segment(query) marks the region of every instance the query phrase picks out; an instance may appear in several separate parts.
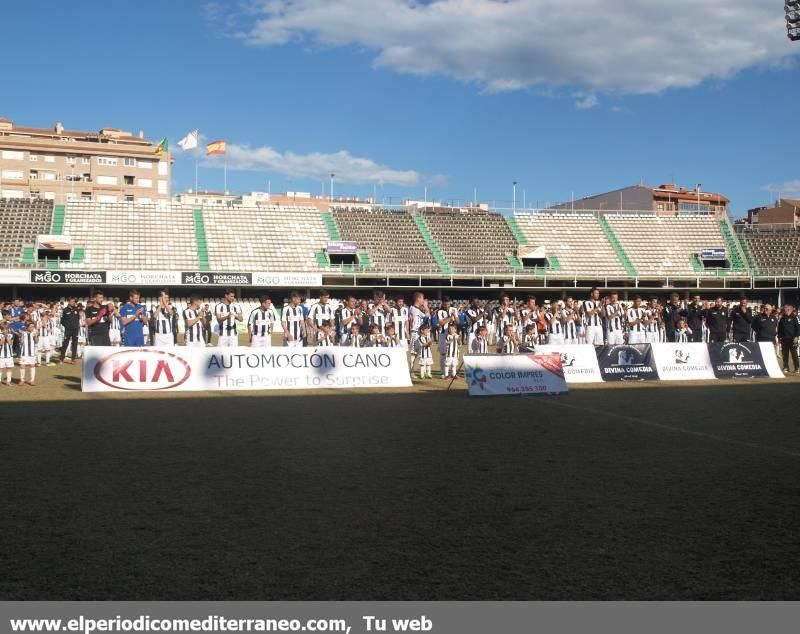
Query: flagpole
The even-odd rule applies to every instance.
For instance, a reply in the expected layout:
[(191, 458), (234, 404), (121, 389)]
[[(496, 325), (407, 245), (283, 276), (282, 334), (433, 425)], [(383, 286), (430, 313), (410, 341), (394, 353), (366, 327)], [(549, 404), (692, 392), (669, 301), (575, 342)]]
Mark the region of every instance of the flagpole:
[(197, 195), (198, 191), (198, 159), (196, 155), (195, 156), (195, 195)]
[(225, 139), (224, 165), (224, 186), (223, 191), (227, 196), (227, 139)]

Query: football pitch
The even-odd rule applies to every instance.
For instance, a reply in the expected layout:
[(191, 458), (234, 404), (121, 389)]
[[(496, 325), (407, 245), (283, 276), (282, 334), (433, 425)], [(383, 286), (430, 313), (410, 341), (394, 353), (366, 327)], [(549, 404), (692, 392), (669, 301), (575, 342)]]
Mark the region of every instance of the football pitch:
[(462, 379), (448, 392), (445, 381), (433, 379), (406, 390), (83, 395), (80, 391), (79, 365), (39, 369), (37, 387), (0, 387), (0, 473), (4, 502), (0, 523), (0, 598), (7, 600), (273, 600), (800, 599), (800, 435), (797, 379), (680, 384), (654, 383), (575, 386), (564, 396), (469, 398)]

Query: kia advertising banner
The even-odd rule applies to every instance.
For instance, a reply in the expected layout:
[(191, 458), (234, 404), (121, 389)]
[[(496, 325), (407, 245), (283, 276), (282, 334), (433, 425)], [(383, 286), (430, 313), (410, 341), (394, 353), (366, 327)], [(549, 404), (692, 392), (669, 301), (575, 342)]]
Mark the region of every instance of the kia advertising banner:
[(601, 373), (604, 381), (632, 381), (655, 380), (659, 378), (650, 344), (634, 344), (630, 345), (605, 345), (596, 347), (596, 354)]
[(515, 395), (526, 394), (549, 394), (567, 392), (567, 386), (561, 366), (560, 354), (549, 354), (487, 355), (468, 355), (464, 357), (464, 363), (469, 394), (475, 396)]
[(82, 392), (166, 391), (219, 391), (332, 388), (366, 388), (411, 387), (406, 351), (400, 348), (358, 349), (345, 347), (305, 348), (278, 347), (274, 348), (189, 348), (183, 347), (161, 348), (89, 347), (85, 349), (82, 373)]
[(544, 345), (536, 346), (536, 353), (553, 354), (559, 354), (565, 379), (568, 384), (575, 383), (582, 383), (603, 382), (594, 346), (589, 344), (574, 344), (572, 345)]
[(659, 379), (668, 381), (691, 380), (704, 380), (716, 378), (712, 365), (707, 344), (703, 343), (660, 343), (651, 345)]

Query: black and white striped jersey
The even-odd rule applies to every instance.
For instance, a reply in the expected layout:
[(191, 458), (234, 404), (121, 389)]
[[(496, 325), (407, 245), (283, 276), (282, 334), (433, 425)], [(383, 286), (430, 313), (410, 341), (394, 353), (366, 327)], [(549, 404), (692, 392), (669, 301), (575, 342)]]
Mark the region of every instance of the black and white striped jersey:
[(274, 324), (277, 320), (277, 312), (271, 305), (268, 309), (264, 309), (260, 306), (250, 312), (248, 320), (248, 326), (254, 336), (264, 337), (272, 335)]
[[(385, 330), (387, 319), (388, 307), (384, 306), (383, 308), (380, 308), (370, 315), (370, 325), (378, 325), (381, 335), (385, 334)], [(374, 307), (370, 307), (371, 311)]]
[(421, 359), (428, 359), (432, 358), (432, 348), (429, 344), (431, 343), (431, 336), (420, 336), (417, 343), (418, 349), (418, 354)]
[(577, 339), (577, 330), (576, 315), (574, 310), (565, 307), (562, 311), (565, 339)]
[(503, 354), (514, 354), (516, 351), (517, 345), (515, 340), (513, 336), (503, 335), (500, 341), (500, 347)]
[(514, 310), (511, 306), (505, 307), (499, 306), (495, 308), (493, 315), (493, 319), (498, 337), (501, 337), (506, 325), (514, 324), (516, 316)]
[(437, 314), (439, 333), (445, 334), (450, 323), (457, 323), (457, 310), (453, 307), (447, 309), (441, 308), (437, 310)]
[(334, 345), (333, 338), (332, 334), (319, 330), (316, 337), (317, 346), (322, 347), (330, 347)]
[(321, 303), (317, 303), (311, 306), (308, 316), (318, 329), (327, 324), (333, 325), (334, 314), (334, 310), (330, 303), (323, 304)]
[(158, 313), (154, 310), (151, 316), (151, 323), (154, 329), (153, 332), (157, 334), (172, 334), (172, 321), (171, 306), (170, 309), (158, 311)]
[(447, 334), (447, 343), (446, 358), (457, 358), (459, 350), (459, 338), (458, 334)]
[(0, 358), (7, 359), (13, 358), (13, 344), (14, 338), (13, 334), (9, 333), (4, 335), (0, 332)]
[(487, 338), (483, 337), (477, 337), (473, 340), (471, 348), (471, 352), (478, 354), (488, 354), (488, 342)]
[(606, 312), (606, 326), (609, 331), (620, 331), (623, 327), (623, 313), (624, 309), (618, 302), (617, 304), (607, 304), (605, 308)]
[(363, 347), (363, 340), (361, 335), (359, 334), (350, 333), (347, 337), (344, 343), (345, 346), (359, 348)]
[(524, 342), (525, 347), (530, 349), (534, 349), (538, 343), (538, 334), (534, 332), (535, 333), (529, 333), (525, 335)]
[(204, 341), (203, 332), (202, 319), (190, 326), (187, 322), (198, 317), (198, 311), (191, 308), (187, 308), (183, 310), (184, 328), (184, 339), (185, 343), (192, 343), (200, 341)]
[[(590, 326), (602, 327), (603, 323), (601, 313), (602, 301), (584, 300), (582, 307), (582, 315), (585, 325)], [(590, 314), (592, 310), (594, 313)]]
[(649, 321), (646, 327), (646, 332), (651, 333), (658, 333), (660, 329), (659, 323), (658, 312), (656, 309), (646, 309), (646, 316)]
[(221, 302), (215, 308), (215, 314), (218, 320), (222, 317), (222, 321), (218, 321), (220, 334), (224, 336), (231, 336), (237, 334), (237, 328), (235, 315), (242, 312), (240, 307), (234, 303), (228, 304)]
[(304, 318), (303, 313), (303, 305), (298, 305), (296, 306), (288, 305), (284, 307), (282, 320), (283, 320), (286, 333), (291, 335), (294, 340), (296, 341), (302, 338), (304, 330), (303, 329)]
[(20, 357), (35, 357), (38, 353), (37, 336), (36, 332), (24, 331), (19, 335), (20, 351)]
[(392, 309), (392, 321), (395, 328), (395, 333), (398, 340), (408, 340), (408, 328), (409, 310), (407, 306), (404, 306), (400, 308), (396, 307)]
[(561, 321), (561, 316), (559, 312), (554, 313), (552, 312), (546, 312), (545, 315), (545, 321), (546, 319), (548, 333), (552, 335), (559, 335), (563, 334), (563, 325)]
[[(627, 310), (627, 318), (629, 325), (629, 330), (635, 332), (645, 332), (647, 328), (643, 322), (646, 316), (646, 309), (642, 307), (637, 308), (632, 307)], [(638, 320), (640, 323), (633, 323)]]
[(688, 328), (683, 328), (676, 331), (675, 336), (675, 343), (688, 343), (693, 333), (691, 329), (687, 327)]

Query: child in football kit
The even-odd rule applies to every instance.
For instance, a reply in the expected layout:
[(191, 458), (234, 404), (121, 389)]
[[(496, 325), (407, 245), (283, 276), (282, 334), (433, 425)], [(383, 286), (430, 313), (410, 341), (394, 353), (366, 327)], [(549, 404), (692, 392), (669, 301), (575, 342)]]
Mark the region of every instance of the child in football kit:
[(35, 322), (31, 321), (27, 324), (27, 330), (20, 333), (20, 349), (19, 368), (20, 376), (19, 385), (25, 385), (26, 369), (30, 369), (30, 378), (29, 385), (35, 386), (36, 369), (38, 354), (38, 339), (39, 337)]
[(450, 376), (457, 377), (459, 346), (459, 342), (458, 325), (452, 321), (448, 326), (446, 338), (445, 355), (445, 360), (443, 378)]
[(498, 353), (507, 354), (515, 354), (517, 351), (519, 346), (519, 342), (514, 329), (513, 325), (509, 324), (505, 326), (503, 335), (500, 338), (497, 343), (497, 349)]
[(488, 329), (485, 325), (481, 325), (477, 330), (475, 335), (470, 345), (470, 351), (474, 354), (489, 354), (489, 333)]
[(693, 332), (691, 328), (688, 327), (686, 320), (682, 319), (678, 322), (675, 337), (675, 343), (687, 343), (691, 341)]
[(433, 363), (431, 329), (430, 325), (424, 324), (419, 331), (419, 336), (417, 340), (417, 354), (419, 358), (420, 374), (420, 379), (428, 378), (432, 378), (432, 367)]
[(316, 345), (320, 347), (329, 347), (334, 345), (333, 341), (333, 337), (332, 330), (330, 323), (326, 323), (316, 332)]
[(13, 349), (14, 337), (10, 329), (8, 322), (4, 321), (0, 324), (0, 370), (5, 372), (5, 381), (0, 373), (0, 381), (7, 385), (11, 385), (12, 379), (12, 375), (14, 364), (14, 358)]
[(529, 352), (535, 351), (536, 345), (538, 344), (539, 336), (537, 330), (536, 324), (529, 324), (525, 329), (525, 331), (523, 343), (523, 347)]
[(383, 340), (383, 347), (400, 347), (401, 344), (396, 334), (395, 328), (393, 324), (388, 324), (385, 330), (386, 334)]

